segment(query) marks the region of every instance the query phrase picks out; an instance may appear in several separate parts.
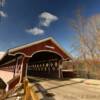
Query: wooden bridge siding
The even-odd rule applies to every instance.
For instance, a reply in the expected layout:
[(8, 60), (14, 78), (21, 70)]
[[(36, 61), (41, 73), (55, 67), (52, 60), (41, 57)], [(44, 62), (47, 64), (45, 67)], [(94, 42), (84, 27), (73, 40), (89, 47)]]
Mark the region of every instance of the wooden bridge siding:
[[(27, 65), (30, 58), (26, 57), (26, 55), (31, 57), (32, 55), (33, 54), (37, 52), (44, 51), (49, 51), (54, 52), (61, 56), (63, 61), (63, 59), (71, 60), (69, 59), (72, 59), (68, 56), (67, 56), (65, 52), (62, 52), (64, 51), (60, 49), (55, 43), (50, 40), (47, 40), (49, 41), (38, 43), (39, 44), (35, 44), (31, 46), (24, 48), (21, 49), (21, 48), (18, 50), (13, 51), (10, 53), (15, 55), (16, 54), (22, 54), (20, 53), (26, 54), (22, 56), (24, 57), (21, 59), (25, 59), (23, 61), (22, 77), (24, 77), (25, 76), (26, 70)], [(46, 45), (53, 47), (55, 48), (47, 48)], [(46, 73), (45, 72), (45, 70), (42, 71), (44, 71), (42, 74)], [(58, 75), (58, 72), (59, 71), (55, 71), (55, 74), (57, 72)], [(40, 70), (41, 70), (40, 66), (39, 65), (38, 69), (40, 68)], [(38, 70), (39, 72), (40, 73), (42, 72), (40, 71)], [(49, 71), (49, 66), (48, 69)], [(54, 66), (53, 68), (55, 68)], [(35, 71), (34, 73), (36, 73)], [(51, 71), (52, 73), (52, 70)]]
[[(23, 53), (27, 55), (28, 56), (30, 56), (34, 53), (38, 51), (44, 50), (47, 51), (45, 50), (49, 51), (47, 50), (58, 53), (64, 58), (62, 59), (72, 59), (68, 57), (62, 50), (57, 47), (57, 45), (56, 45), (50, 40), (46, 41), (48, 42), (44, 42), (37, 44), (36, 45), (24, 48), (21, 49), (13, 52), (10, 54), (15, 54), (21, 52), (19, 53)], [(54, 47), (54, 49), (45, 47), (47, 45), (48, 45), (52, 47)]]
[[(20, 74), (21, 68), (23, 57), (23, 56), (20, 58), (18, 58), (18, 61), (16, 60), (6, 64), (2, 65), (2, 67), (0, 69), (1, 70), (12, 72), (14, 72), (14, 76), (17, 76), (15, 75)], [(26, 63), (26, 62), (25, 61), (25, 63)]]

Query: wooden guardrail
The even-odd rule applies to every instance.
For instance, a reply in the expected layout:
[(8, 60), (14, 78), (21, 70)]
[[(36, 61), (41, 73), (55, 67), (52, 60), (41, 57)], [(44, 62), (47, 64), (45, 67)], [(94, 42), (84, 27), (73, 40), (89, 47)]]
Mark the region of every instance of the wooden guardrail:
[(1, 90), (3, 91), (3, 92), (0, 98), (0, 100), (5, 100), (5, 97), (6, 99), (9, 95), (15, 93), (13, 92), (17, 90), (17, 88), (15, 88), (16, 86), (19, 82), (20, 76), (16, 76), (8, 82), (7, 83), (6, 89)]
[[(33, 87), (33, 85), (31, 86), (30, 87), (28, 79), (24, 79), (23, 84), (22, 82), (24, 89), (24, 95), (22, 96), (23, 100), (31, 100), (29, 99), (34, 100), (39, 100), (39, 98)], [(16, 77), (8, 82), (8, 89), (7, 90), (9, 91), (4, 91), (6, 90), (2, 91), (2, 97), (1, 95), (0, 100), (5, 100), (5, 98), (6, 98), (10, 95), (14, 93), (15, 93), (15, 91), (19, 88), (15, 86), (19, 83), (19, 76)]]
[(38, 96), (32, 88), (32, 86), (29, 86), (29, 82), (28, 79), (24, 79), (24, 100), (31, 100), (29, 99), (35, 100), (39, 100), (39, 97)]
[(8, 91), (12, 89), (19, 83), (20, 77), (21, 76), (15, 76), (14, 78), (10, 80), (7, 84), (8, 86), (8, 90), (7, 88)]

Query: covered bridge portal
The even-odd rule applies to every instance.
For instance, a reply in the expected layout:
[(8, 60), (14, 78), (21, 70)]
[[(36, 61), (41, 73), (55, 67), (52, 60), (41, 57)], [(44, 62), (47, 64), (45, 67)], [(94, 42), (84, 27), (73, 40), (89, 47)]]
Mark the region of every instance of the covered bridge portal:
[[(26, 74), (30, 75), (30, 74), (35, 76), (50, 77), (60, 78), (63, 77), (62, 72), (63, 72), (63, 68), (62, 63), (64, 61), (68, 61), (68, 62), (72, 60), (72, 57), (62, 49), (56, 41), (52, 38), (49, 38), (45, 39), (35, 42), (18, 47), (11, 49), (10, 48), (1, 60), (0, 63), (0, 69), (9, 70), (7, 71), (12, 71), (14, 72), (14, 76), (16, 75), (20, 75), (20, 82)], [(71, 75), (73, 73), (73, 69), (72, 71)]]

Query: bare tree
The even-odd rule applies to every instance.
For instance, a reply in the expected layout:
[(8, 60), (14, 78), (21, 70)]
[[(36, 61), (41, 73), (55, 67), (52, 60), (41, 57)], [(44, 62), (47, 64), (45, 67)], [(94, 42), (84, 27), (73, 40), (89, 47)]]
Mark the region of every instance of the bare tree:
[(77, 9), (76, 18), (71, 20), (71, 24), (72, 28), (76, 31), (77, 34), (76, 35), (77, 38), (76, 38), (78, 42), (77, 44), (79, 45), (77, 47), (76, 44), (73, 46), (77, 51), (78, 49), (79, 55), (79, 60), (83, 61), (84, 63), (84, 69), (86, 69), (88, 74), (91, 72), (89, 71), (96, 72), (96, 61), (100, 56), (99, 52), (100, 54), (100, 31), (99, 31), (97, 26), (96, 25), (96, 20), (95, 22), (94, 18), (86, 18), (81, 14), (81, 10), (79, 9), (78, 11)]

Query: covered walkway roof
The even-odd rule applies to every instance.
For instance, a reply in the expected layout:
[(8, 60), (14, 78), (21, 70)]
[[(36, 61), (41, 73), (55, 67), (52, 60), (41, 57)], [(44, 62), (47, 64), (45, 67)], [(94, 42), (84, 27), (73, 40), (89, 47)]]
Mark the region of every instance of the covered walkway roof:
[(2, 64), (6, 64), (5, 63), (14, 59), (17, 59), (15, 58), (21, 56), (19, 55), (24, 55), (26, 57), (32, 57), (35, 53), (43, 51), (51, 51), (56, 53), (61, 56), (63, 60), (68, 59), (72, 59), (72, 56), (61, 47), (52, 37), (50, 37), (48, 38), (34, 42), (20, 46), (13, 48), (7, 50), (7, 51), (0, 61), (0, 67)]

